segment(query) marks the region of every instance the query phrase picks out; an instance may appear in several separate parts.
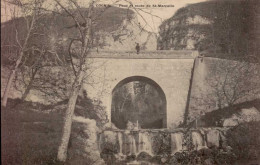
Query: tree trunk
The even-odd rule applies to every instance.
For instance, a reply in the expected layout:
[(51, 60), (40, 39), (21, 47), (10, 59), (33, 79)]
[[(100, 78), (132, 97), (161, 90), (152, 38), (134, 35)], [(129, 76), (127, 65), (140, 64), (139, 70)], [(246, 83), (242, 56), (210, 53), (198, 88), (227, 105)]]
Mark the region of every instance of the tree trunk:
[(29, 84), (27, 86), (25, 91), (22, 96), (21, 100), (24, 101), (28, 95), (30, 91), (32, 88), (32, 87), (35, 77), (36, 74), (38, 70), (37, 68), (32, 74)]
[[(65, 162), (67, 158), (67, 153), (68, 147), (71, 131), (72, 122), (72, 118), (74, 114), (75, 106), (79, 92), (80, 92), (83, 80), (85, 74), (86, 66), (85, 68), (86, 63), (87, 53), (88, 47), (91, 46), (92, 38), (91, 31), (92, 33), (92, 20), (91, 20), (93, 5), (93, 0), (91, 0), (89, 7), (88, 14), (87, 29), (80, 29), (81, 28), (82, 27), (77, 27), (81, 30), (80, 31), (81, 38), (82, 44), (80, 55), (80, 69), (77, 73), (71, 90), (72, 90), (70, 95), (64, 119), (64, 125), (62, 134), (61, 143), (58, 150), (58, 154), (57, 157), (58, 161)], [(57, 0), (56, 2), (63, 8), (64, 8)], [(75, 21), (78, 25), (79, 23), (76, 19)], [(68, 14), (70, 12), (65, 9)], [(87, 38), (87, 43), (86, 41)]]
[(18, 68), (21, 62), (23, 55), (23, 50), (20, 54), (19, 58), (17, 59), (16, 64), (14, 68), (11, 72), (6, 86), (3, 97), (2, 104), (3, 107), (7, 107), (6, 106), (8, 99), (9, 94), (14, 78)]
[(80, 70), (80, 71), (74, 82), (72, 89), (72, 91), (70, 95), (67, 107), (66, 112), (64, 119), (64, 127), (63, 127), (61, 143), (59, 147), (58, 152), (57, 159), (62, 162), (65, 162), (67, 157), (67, 150), (71, 132), (72, 119), (74, 112), (76, 101), (82, 85), (83, 75), (84, 77), (84, 71)]
[[(27, 33), (25, 40), (22, 46), (21, 47), (20, 54), (16, 62), (15, 66), (10, 75), (7, 83), (3, 97), (2, 104), (3, 107), (6, 107), (11, 86), (18, 68), (20, 66), (22, 59), (24, 55), (24, 51), (27, 45), (27, 43), (29, 39), (31, 32), (34, 27), (35, 23), (35, 12), (32, 17), (32, 22), (31, 20), (30, 26)], [(20, 42), (17, 37), (17, 42), (20, 43)]]

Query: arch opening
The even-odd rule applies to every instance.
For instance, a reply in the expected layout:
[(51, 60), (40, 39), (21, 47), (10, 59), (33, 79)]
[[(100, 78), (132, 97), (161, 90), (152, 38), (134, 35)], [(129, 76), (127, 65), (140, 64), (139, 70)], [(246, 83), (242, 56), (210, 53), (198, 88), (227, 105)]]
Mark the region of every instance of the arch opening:
[(166, 101), (166, 97), (162, 89), (156, 82), (149, 78), (141, 76), (135, 76), (129, 77), (124, 79), (118, 83), (115, 87), (112, 92), (111, 117), (111, 121), (117, 128), (122, 129), (130, 129), (134, 128), (145, 129), (155, 129), (166, 128), (167, 126)]

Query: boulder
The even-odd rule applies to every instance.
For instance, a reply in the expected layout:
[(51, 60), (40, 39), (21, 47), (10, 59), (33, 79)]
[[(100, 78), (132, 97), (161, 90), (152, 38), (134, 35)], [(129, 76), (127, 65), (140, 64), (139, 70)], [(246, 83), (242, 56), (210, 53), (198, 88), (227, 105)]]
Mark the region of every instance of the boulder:
[(175, 156), (172, 156), (169, 161), (168, 163), (171, 165), (176, 165), (178, 162)]
[(97, 140), (97, 135), (96, 133), (98, 128), (96, 125), (96, 121), (94, 120), (78, 116), (73, 116), (73, 121), (72, 130), (69, 149), (68, 152), (68, 164), (83, 164), (96, 162), (96, 164), (104, 164), (104, 161), (100, 158), (100, 154), (98, 148)]
[(214, 146), (219, 147), (219, 143), (220, 139), (219, 131), (217, 130), (210, 130), (207, 134), (207, 145), (208, 147), (212, 147)]
[(213, 165), (214, 163), (214, 162), (212, 158), (209, 158), (204, 161), (204, 165)]
[(106, 123), (103, 127), (103, 130), (111, 130), (118, 129), (114, 124), (109, 122), (110, 123)]
[(225, 119), (223, 123), (223, 127), (230, 127), (235, 126), (239, 124), (238, 119), (231, 117), (232, 118)]
[(108, 131), (105, 131), (103, 132), (104, 140), (106, 143), (110, 143), (115, 145), (117, 142), (117, 133), (112, 131), (106, 130)]
[(161, 164), (161, 156), (160, 155), (156, 155), (152, 157), (151, 162), (155, 164)]
[(142, 152), (138, 154), (137, 159), (137, 160), (142, 161), (150, 161), (152, 158), (153, 157), (149, 154), (145, 152)]
[(256, 121), (260, 121), (260, 112), (254, 107), (250, 107), (252, 108), (242, 109), (241, 110), (240, 114), (239, 112), (240, 118), (240, 122), (247, 122)]
[(198, 152), (198, 155), (200, 156), (204, 156), (202, 157), (208, 158), (212, 156), (212, 150), (207, 148), (202, 148), (204, 149), (200, 149)]
[(126, 158), (126, 159), (128, 162), (133, 161), (136, 159), (136, 155), (132, 154), (130, 156), (129, 154)]
[(224, 127), (228, 127), (235, 126), (241, 123), (249, 122), (254, 121), (260, 121), (260, 112), (254, 107), (250, 107), (252, 108), (245, 108), (240, 110), (237, 114), (233, 114), (231, 117), (224, 120), (223, 125)]

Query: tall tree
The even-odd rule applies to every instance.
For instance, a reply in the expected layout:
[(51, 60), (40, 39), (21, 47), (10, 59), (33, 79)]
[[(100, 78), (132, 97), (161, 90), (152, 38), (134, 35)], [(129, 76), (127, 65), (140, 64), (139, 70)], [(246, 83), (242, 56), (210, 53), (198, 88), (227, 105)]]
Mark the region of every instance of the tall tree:
[[(69, 17), (72, 19), (74, 23), (73, 28), (75, 28), (77, 32), (76, 38), (70, 38), (70, 42), (68, 48), (71, 65), (75, 75), (74, 80), (69, 97), (67, 107), (64, 118), (64, 124), (62, 134), (61, 143), (59, 147), (58, 152), (57, 159), (62, 162), (66, 162), (68, 146), (71, 131), (72, 119), (74, 112), (76, 102), (83, 83), (89, 75), (87, 72), (89, 69), (88, 62), (88, 58), (94, 45), (97, 40), (98, 36), (93, 33), (97, 30), (92, 27), (98, 28), (95, 25), (100, 17), (105, 13), (106, 9), (110, 8), (113, 4), (108, 5), (100, 9), (103, 10), (94, 10), (94, 4), (97, 1), (91, 0), (88, 4), (88, 10), (84, 9), (77, 0), (67, 0), (65, 4), (64, 1), (56, 0), (55, 1), (57, 5), (60, 10), (60, 14), (64, 16)], [(143, 9), (138, 10), (140, 9), (133, 8), (135, 12), (140, 16)], [(126, 0), (122, 0), (122, 2), (127, 3), (131, 6), (135, 6), (132, 3)], [(118, 0), (113, 3), (117, 3), (121, 0)], [(146, 23), (145, 27), (147, 24), (146, 20), (144, 20)], [(77, 48), (75, 52), (75, 47)], [(74, 58), (73, 60), (72, 55)]]
[(57, 159), (60, 161), (65, 162), (67, 157), (67, 150), (70, 136), (71, 132), (72, 119), (74, 112), (75, 106), (82, 84), (86, 69), (87, 69), (86, 64), (87, 66), (86, 60), (87, 56), (89, 53), (92, 46), (92, 26), (93, 18), (92, 14), (93, 10), (93, 0), (89, 3), (89, 7), (87, 11), (87, 16), (84, 15), (79, 5), (76, 1), (70, 0), (69, 1), (69, 3), (75, 7), (75, 12), (70, 11), (67, 7), (58, 0), (54, 0), (60, 8), (68, 15), (72, 18), (74, 22), (79, 34), (79, 38), (71, 41), (70, 47), (74, 41), (78, 41), (80, 44), (80, 50), (78, 55), (77, 55), (79, 59), (79, 64), (77, 70), (74, 69), (75, 73), (75, 78), (72, 87), (71, 92), (69, 96), (69, 100), (67, 106), (66, 113), (65, 111), (64, 124), (62, 134), (61, 143), (59, 147), (58, 152)]
[[(23, 34), (19, 34), (18, 26), (20, 25), (19, 23), (20, 19), (17, 18), (17, 11), (13, 9), (12, 16), (12, 22), (15, 33), (15, 43), (11, 45), (8, 46), (11, 47), (15, 47), (16, 49), (17, 50), (13, 53), (18, 53), (13, 57), (17, 59), (16, 60), (14, 65), (11, 70), (7, 83), (4, 93), (2, 101), (2, 106), (5, 107), (7, 103), (11, 87), (12, 87), (15, 76), (18, 70), (22, 63), (23, 57), (27, 55), (25, 53), (28, 49), (29, 41), (31, 37), (35, 35), (34, 32), (38, 25), (37, 22), (42, 15), (41, 9), (40, 9), (43, 2), (42, 0), (32, 0), (25, 2), (21, 0), (11, 1), (11, 0), (7, 3), (11, 3), (21, 11), (18, 15), (19, 16), (23, 16), (26, 22), (26, 32)], [(5, 46), (7, 45), (2, 45)]]

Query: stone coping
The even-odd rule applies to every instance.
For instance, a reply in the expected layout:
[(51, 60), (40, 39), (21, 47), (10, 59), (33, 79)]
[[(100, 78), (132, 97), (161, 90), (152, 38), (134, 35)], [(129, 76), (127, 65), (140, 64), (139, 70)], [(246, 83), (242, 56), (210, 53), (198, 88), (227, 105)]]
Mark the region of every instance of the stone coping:
[[(125, 129), (127, 130), (115, 129), (106, 129), (101, 131), (101, 133), (104, 132), (108, 131), (117, 132), (123, 132), (121, 133), (128, 132), (136, 133), (139, 132), (154, 132), (152, 133), (160, 132), (175, 133), (182, 132), (182, 133), (187, 131), (187, 129), (183, 128), (170, 129), (164, 128), (166, 129), (142, 129), (134, 130), (136, 129), (129, 130)], [(188, 130), (191, 131), (195, 131), (193, 132), (200, 131), (208, 131), (212, 130), (225, 131), (229, 129), (229, 127), (200, 127), (196, 128), (192, 128)]]
[(136, 51), (120, 51), (106, 50), (94, 51), (93, 49), (88, 57), (89, 58), (102, 58), (121, 59), (194, 59), (199, 55), (198, 51), (182, 50), (165, 50), (147, 51), (140, 51), (139, 55), (138, 53), (137, 55)]

